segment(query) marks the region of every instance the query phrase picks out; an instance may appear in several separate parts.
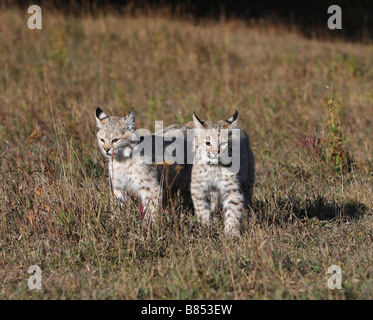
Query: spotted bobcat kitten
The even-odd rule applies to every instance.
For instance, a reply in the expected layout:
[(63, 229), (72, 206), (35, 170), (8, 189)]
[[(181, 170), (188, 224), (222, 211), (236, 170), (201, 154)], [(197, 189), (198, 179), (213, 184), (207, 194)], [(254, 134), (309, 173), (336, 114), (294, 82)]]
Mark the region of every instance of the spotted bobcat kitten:
[(133, 108), (131, 113), (125, 117), (109, 116), (103, 112), (100, 108), (96, 108), (96, 122), (99, 129), (97, 134), (98, 144), (103, 154), (108, 160), (108, 164), (110, 181), (115, 197), (122, 202), (126, 202), (128, 192), (138, 197), (141, 201), (143, 208), (146, 208), (146, 219), (154, 221), (159, 210), (160, 202), (162, 198), (162, 189), (159, 183), (159, 174), (155, 165), (145, 163), (144, 159), (137, 157), (132, 157), (132, 153), (140, 141), (133, 141), (133, 134), (135, 131), (135, 112)]
[[(206, 121), (202, 121), (193, 113), (193, 121), (186, 125), (194, 128), (195, 134), (194, 144), (195, 154), (191, 179), (191, 193), (196, 214), (199, 220), (205, 223), (213, 223), (212, 210), (217, 204), (219, 197), (222, 203), (222, 207), (225, 217), (225, 222), (224, 231), (227, 236), (231, 235), (236, 236), (240, 235), (241, 221), (242, 221), (244, 209), (251, 210), (251, 204), (253, 191), (254, 177), (254, 158), (250, 146), (249, 139), (246, 133), (238, 128), (238, 111), (228, 120), (221, 120), (214, 122)], [(232, 167), (223, 162), (223, 155), (231, 154), (231, 159), (235, 159), (238, 163), (237, 171), (232, 170)], [(237, 154), (232, 146), (233, 142), (239, 145), (239, 153)]]
[[(146, 138), (147, 144), (143, 145), (140, 141), (140, 134), (146, 134), (145, 131), (140, 133), (135, 127), (135, 112), (133, 108), (131, 112), (127, 117), (107, 116), (100, 108), (96, 108), (96, 120), (99, 130), (97, 134), (98, 144), (103, 154), (108, 160), (110, 183), (116, 198), (121, 203), (126, 201), (128, 193), (134, 195), (140, 199), (145, 212), (145, 222), (155, 221), (162, 206), (170, 203), (170, 197), (179, 193), (186, 206), (190, 200), (190, 187), (191, 165), (186, 164), (186, 159), (165, 166), (163, 155), (164, 149), (176, 142), (184, 145), (186, 142), (183, 138), (172, 141), (163, 138), (176, 136), (177, 130), (181, 136), (186, 135), (187, 127), (180, 125), (171, 125), (156, 133), (152, 134), (149, 131)], [(156, 145), (155, 140), (161, 137), (162, 143), (160, 165), (155, 165), (155, 151)]]

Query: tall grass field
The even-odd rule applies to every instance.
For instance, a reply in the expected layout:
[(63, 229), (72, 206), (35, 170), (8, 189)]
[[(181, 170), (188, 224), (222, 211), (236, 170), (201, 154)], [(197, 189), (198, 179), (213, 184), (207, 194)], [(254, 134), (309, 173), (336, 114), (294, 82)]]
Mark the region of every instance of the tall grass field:
[[(233, 19), (217, 21), (202, 19), (199, 23), (160, 12), (123, 14), (110, 12), (77, 16), (65, 15), (51, 8), (43, 10), (42, 30), (29, 30), (27, 9), (0, 4), (0, 299), (333, 299), (373, 299), (373, 44), (304, 37), (297, 29), (266, 23), (250, 23)], [(126, 115), (135, 107), (137, 127), (154, 131), (155, 121), (164, 121), (165, 125), (190, 122), (194, 110), (204, 120), (227, 119), (239, 110), (240, 125), (249, 135), (256, 162), (256, 177), (253, 202), (253, 220), (245, 223), (241, 239), (229, 239), (224, 236), (222, 219), (212, 228), (202, 227), (191, 210), (176, 205), (162, 212), (161, 223), (149, 231), (142, 228), (140, 207), (136, 201), (125, 211), (112, 206), (107, 164), (98, 147), (96, 137), (95, 110), (98, 105), (110, 115)], [(30, 289), (28, 268), (36, 264), (42, 271), (42, 289)], [(341, 289), (330, 289), (328, 269), (335, 264), (341, 271)]]

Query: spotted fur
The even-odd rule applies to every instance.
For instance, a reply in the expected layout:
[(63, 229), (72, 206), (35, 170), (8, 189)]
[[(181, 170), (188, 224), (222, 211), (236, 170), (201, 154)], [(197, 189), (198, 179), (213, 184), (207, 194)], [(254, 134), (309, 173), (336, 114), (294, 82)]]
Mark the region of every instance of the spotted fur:
[[(96, 122), (99, 130), (97, 133), (97, 140), (101, 151), (108, 161), (110, 184), (116, 199), (122, 204), (126, 202), (128, 195), (139, 198), (144, 209), (146, 223), (150, 221), (154, 222), (159, 215), (163, 203), (167, 202), (165, 189), (171, 188), (174, 194), (178, 189), (188, 190), (190, 183), (191, 166), (175, 164), (169, 166), (157, 165), (152, 161), (145, 157), (135, 156), (137, 148), (140, 146), (140, 139), (136, 138), (135, 132), (136, 128), (135, 123), (135, 112), (133, 108), (131, 113), (125, 117), (108, 116), (99, 108), (96, 109)], [(164, 129), (163, 133), (174, 130), (175, 126), (171, 126)], [(182, 192), (182, 195), (187, 199), (189, 192)], [(151, 135), (153, 149), (154, 147), (154, 135)]]

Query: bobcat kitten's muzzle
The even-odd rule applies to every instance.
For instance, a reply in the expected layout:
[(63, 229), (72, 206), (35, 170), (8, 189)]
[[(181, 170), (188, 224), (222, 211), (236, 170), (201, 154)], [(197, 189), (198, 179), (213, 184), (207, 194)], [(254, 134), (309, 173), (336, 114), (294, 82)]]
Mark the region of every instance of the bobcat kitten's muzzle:
[(114, 149), (115, 148), (111, 148), (106, 150), (105, 148), (106, 154), (108, 156), (112, 156), (112, 153), (115, 157), (118, 153), (118, 150)]

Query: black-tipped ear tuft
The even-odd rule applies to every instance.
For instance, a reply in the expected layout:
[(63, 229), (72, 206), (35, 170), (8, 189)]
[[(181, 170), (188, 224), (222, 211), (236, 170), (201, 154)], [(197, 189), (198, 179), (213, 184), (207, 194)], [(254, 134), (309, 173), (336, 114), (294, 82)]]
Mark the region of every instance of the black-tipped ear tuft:
[(102, 128), (102, 127), (108, 120), (108, 115), (103, 112), (99, 107), (97, 107), (96, 112), (96, 123), (98, 128)]
[(204, 126), (205, 122), (199, 119), (195, 113), (194, 111), (193, 114), (195, 125), (197, 120), (198, 121), (200, 125)]
[(236, 111), (232, 117), (226, 120), (226, 123), (227, 121), (230, 125), (231, 124), (235, 121), (237, 120), (238, 116), (238, 112), (236, 109)]
[(97, 107), (96, 110), (96, 117), (99, 118), (99, 116), (103, 111), (99, 108), (101, 107)]
[(125, 118), (125, 128), (127, 128), (129, 130), (134, 131), (136, 130), (135, 119), (135, 110), (133, 106), (131, 110), (131, 111)]
[(236, 110), (234, 116), (233, 114), (234, 122), (238, 117), (238, 110)]
[(100, 107), (97, 107), (96, 112), (96, 117), (100, 120), (102, 120), (108, 117), (101, 109)]

